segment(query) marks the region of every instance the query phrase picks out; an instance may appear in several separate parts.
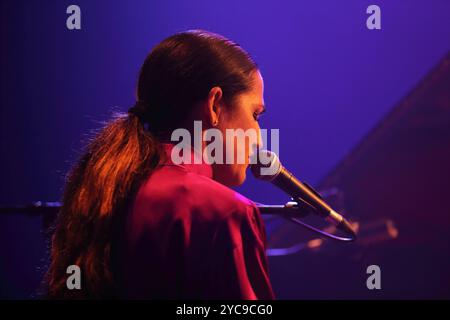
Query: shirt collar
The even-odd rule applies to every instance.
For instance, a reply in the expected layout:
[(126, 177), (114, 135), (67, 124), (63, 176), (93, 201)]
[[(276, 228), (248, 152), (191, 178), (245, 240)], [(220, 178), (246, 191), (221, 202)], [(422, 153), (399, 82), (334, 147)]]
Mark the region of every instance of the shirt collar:
[[(193, 148), (189, 148), (190, 159), (191, 159), (190, 163), (186, 163), (176, 164), (172, 161), (171, 155), (174, 148), (179, 149), (174, 151), (178, 154), (181, 150), (180, 147), (172, 143), (161, 143), (166, 155), (166, 159), (163, 165), (170, 165), (181, 166), (190, 171), (197, 174), (205, 176), (212, 179), (213, 175), (212, 166), (204, 161), (202, 155), (200, 151)], [(194, 163), (194, 154), (197, 154), (198, 159), (201, 159), (201, 163)]]

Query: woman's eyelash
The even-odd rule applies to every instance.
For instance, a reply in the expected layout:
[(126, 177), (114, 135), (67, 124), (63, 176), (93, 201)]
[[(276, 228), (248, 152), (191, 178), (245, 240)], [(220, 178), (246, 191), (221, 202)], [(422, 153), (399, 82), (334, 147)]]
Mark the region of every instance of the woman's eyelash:
[(256, 121), (258, 121), (260, 117), (264, 112), (266, 110), (261, 111), (263, 112), (255, 112), (254, 111), (253, 116)]

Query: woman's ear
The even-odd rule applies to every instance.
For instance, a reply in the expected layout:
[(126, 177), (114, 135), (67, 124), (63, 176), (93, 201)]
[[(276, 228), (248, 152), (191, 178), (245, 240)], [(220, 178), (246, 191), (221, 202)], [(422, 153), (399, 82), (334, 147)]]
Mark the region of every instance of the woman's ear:
[(219, 87), (213, 87), (210, 91), (208, 97), (206, 105), (206, 108), (207, 118), (209, 122), (209, 125), (213, 126), (217, 126), (219, 121), (220, 115), (222, 111), (222, 106), (223, 102), (222, 99), (222, 95), (223, 93), (221, 88)]

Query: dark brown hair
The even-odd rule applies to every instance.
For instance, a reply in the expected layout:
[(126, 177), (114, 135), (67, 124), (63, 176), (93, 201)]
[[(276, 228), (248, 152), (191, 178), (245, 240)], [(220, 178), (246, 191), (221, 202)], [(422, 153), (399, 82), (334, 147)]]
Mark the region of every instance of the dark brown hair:
[[(206, 99), (211, 88), (215, 86), (221, 87), (224, 101), (230, 104), (237, 95), (250, 89), (252, 72), (258, 67), (248, 54), (237, 44), (219, 35), (201, 30), (192, 30), (172, 35), (154, 47), (142, 65), (137, 86), (137, 99), (142, 112), (138, 117), (136, 113), (118, 114), (90, 141), (81, 157), (68, 174), (62, 198), (62, 206), (57, 219), (52, 241), (50, 266), (46, 276), (48, 298), (112, 298), (117, 296), (116, 277), (113, 265), (114, 239), (130, 201), (139, 187), (161, 160), (162, 155), (159, 138), (176, 128), (181, 127), (196, 103)], [(69, 265), (78, 265), (82, 272), (82, 290), (68, 290), (66, 286), (67, 275), (66, 270)]]

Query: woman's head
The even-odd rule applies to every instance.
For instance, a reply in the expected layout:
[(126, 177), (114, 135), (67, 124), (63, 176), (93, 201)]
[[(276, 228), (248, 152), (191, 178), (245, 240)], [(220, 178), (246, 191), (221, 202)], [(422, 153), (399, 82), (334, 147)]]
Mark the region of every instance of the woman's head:
[[(260, 140), (258, 123), (255, 118), (263, 111), (264, 106), (262, 77), (255, 62), (239, 45), (217, 34), (201, 30), (191, 30), (173, 35), (159, 43), (147, 57), (141, 69), (137, 89), (137, 98), (147, 107), (144, 117), (154, 135), (165, 140), (169, 140), (171, 133), (178, 128), (192, 129), (194, 120), (201, 120), (203, 130), (215, 126), (222, 132), (226, 143), (226, 129), (254, 129), (257, 134), (257, 144)], [(214, 179), (227, 185), (237, 185), (243, 182), (248, 161), (250, 145), (242, 146), (235, 142), (234, 147), (228, 144), (228, 148), (224, 148), (224, 156), (233, 151), (236, 155), (240, 153), (245, 154), (245, 163), (237, 164), (237, 159), (233, 159), (233, 164), (213, 164)]]
[(237, 95), (229, 105), (221, 101), (222, 91), (220, 87), (215, 87), (211, 89), (208, 99), (204, 102), (202, 108), (210, 121), (220, 131), (223, 138), (223, 148), (222, 153), (224, 156), (223, 163), (219, 163), (213, 164), (214, 179), (228, 186), (234, 186), (242, 184), (246, 177), (246, 170), (249, 164), (250, 159), (257, 147), (261, 145), (261, 140), (260, 129), (258, 121), (260, 115), (265, 111), (264, 98), (264, 85), (262, 77), (259, 71), (255, 70), (251, 75), (251, 82), (248, 90)]

